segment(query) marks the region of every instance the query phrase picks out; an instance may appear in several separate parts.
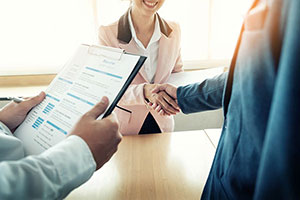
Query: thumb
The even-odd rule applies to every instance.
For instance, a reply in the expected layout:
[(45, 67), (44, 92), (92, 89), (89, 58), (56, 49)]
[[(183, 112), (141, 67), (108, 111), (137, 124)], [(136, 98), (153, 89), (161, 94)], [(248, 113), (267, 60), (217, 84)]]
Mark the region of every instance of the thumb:
[(158, 84), (153, 88), (152, 93), (159, 93), (157, 92), (162, 91), (166, 89), (166, 85), (164, 84)]
[(37, 105), (44, 100), (45, 96), (45, 92), (41, 92), (40, 94), (34, 97), (29, 98), (24, 101), (23, 104), (28, 110), (32, 109), (33, 107)]
[(101, 101), (94, 106), (91, 110), (86, 113), (86, 115), (87, 115), (93, 118), (93, 119), (97, 119), (99, 116), (100, 115), (105, 111), (108, 105), (109, 100), (108, 99), (105, 95), (104, 97), (102, 97)]
[(175, 85), (167, 84), (165, 90), (172, 98), (177, 99), (177, 87), (173, 86)]

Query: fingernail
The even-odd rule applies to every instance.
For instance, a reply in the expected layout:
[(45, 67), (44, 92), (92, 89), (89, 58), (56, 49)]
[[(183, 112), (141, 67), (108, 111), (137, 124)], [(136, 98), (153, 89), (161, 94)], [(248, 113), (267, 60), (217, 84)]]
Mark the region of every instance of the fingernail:
[(106, 104), (107, 102), (107, 98), (106, 97), (102, 97), (101, 102), (101, 103)]

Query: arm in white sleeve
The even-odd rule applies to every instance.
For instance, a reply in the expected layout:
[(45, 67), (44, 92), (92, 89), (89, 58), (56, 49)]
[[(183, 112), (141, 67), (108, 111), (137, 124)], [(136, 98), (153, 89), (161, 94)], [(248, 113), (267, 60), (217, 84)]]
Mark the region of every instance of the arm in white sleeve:
[[(93, 158), (93, 156), (86, 143), (79, 136), (70, 136), (58, 144), (39, 155), (35, 156), (31, 156), (15, 161), (0, 161), (0, 199), (61, 199), (68, 195), (71, 191), (85, 182), (91, 177), (96, 168), (96, 164)], [(6, 136), (10, 138), (14, 136)], [(1, 141), (3, 144), (5, 141)], [(5, 152), (8, 154), (11, 152)], [(1, 140), (5, 138), (0, 138)]]
[[(12, 160), (16, 160), (20, 159), (24, 157), (24, 149), (21, 141), (13, 136), (10, 130), (1, 122), (0, 123), (0, 162), (6, 160), (4, 161)], [(1, 175), (1, 170), (0, 173)]]

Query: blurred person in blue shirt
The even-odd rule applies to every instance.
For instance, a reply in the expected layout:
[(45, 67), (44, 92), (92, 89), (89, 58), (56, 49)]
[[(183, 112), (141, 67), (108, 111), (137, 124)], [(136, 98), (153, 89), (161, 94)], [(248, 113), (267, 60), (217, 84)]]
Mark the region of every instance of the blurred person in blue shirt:
[(178, 87), (166, 84), (158, 86), (152, 93), (165, 91), (177, 101), (183, 113), (191, 113), (222, 108), (224, 112), (224, 125), (211, 170), (201, 199), (300, 199), (300, 83), (300, 0), (255, 0), (245, 19), (229, 71), (204, 82)]

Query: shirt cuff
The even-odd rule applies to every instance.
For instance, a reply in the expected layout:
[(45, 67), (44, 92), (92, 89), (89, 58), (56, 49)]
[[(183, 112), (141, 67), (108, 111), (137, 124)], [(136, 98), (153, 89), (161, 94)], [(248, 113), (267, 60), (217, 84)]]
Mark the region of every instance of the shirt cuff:
[(13, 136), (13, 135), (6, 125), (0, 121), (0, 132), (2, 132), (7, 135)]

